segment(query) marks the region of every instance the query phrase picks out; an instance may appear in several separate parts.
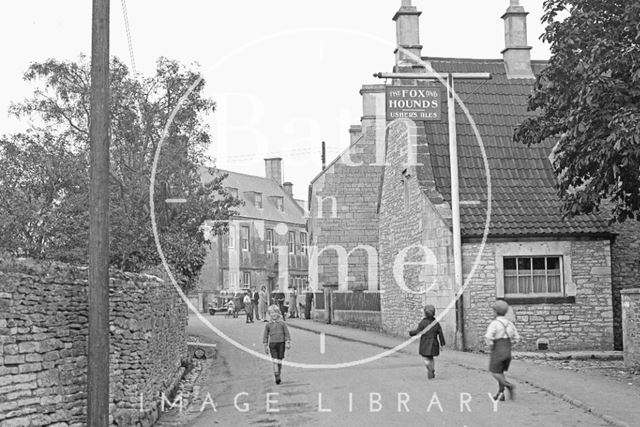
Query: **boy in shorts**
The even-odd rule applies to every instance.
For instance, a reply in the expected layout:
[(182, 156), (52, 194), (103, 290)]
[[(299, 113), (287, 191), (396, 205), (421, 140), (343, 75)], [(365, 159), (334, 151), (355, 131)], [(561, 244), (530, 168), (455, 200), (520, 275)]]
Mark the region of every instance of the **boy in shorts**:
[(502, 300), (497, 300), (493, 307), (497, 317), (489, 324), (485, 337), (485, 341), (491, 350), (490, 358), (489, 369), (499, 386), (498, 393), (494, 396), (494, 400), (505, 401), (505, 396), (504, 392), (506, 387), (509, 392), (510, 399), (515, 399), (515, 385), (507, 381), (504, 372), (508, 370), (511, 360), (511, 349), (512, 343), (518, 342), (520, 337), (514, 324), (504, 316), (508, 313), (509, 306), (507, 302)]
[(291, 341), (288, 326), (284, 323), (282, 314), (277, 306), (270, 306), (269, 311), (270, 321), (265, 326), (263, 337), (263, 342), (266, 354), (271, 355), (273, 362), (273, 368), (276, 384), (281, 384), (282, 361), (285, 355), (285, 349), (291, 349)]

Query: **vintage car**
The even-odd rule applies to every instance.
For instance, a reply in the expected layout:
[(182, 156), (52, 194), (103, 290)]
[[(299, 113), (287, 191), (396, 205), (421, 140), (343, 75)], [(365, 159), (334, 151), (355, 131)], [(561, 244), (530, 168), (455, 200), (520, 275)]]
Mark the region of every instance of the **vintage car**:
[(216, 314), (216, 312), (222, 311), (225, 309), (219, 305), (218, 298), (214, 298), (208, 305), (208, 312), (211, 316)]
[(208, 305), (208, 310), (209, 314), (214, 315), (218, 312), (227, 312), (227, 304), (230, 299), (234, 304), (234, 311), (233, 316), (237, 317), (240, 312), (245, 310), (243, 299), (247, 292), (250, 291), (249, 288), (242, 288), (237, 290), (222, 290)]

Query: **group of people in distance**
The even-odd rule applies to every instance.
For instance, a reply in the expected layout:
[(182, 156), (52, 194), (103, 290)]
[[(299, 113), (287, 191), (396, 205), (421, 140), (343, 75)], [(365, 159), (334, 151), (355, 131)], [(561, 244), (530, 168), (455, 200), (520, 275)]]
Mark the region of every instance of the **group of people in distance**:
[[(506, 316), (509, 309), (508, 303), (503, 300), (497, 300), (493, 307), (496, 317), (488, 326), (485, 336), (485, 341), (490, 350), (489, 370), (498, 383), (498, 392), (493, 398), (497, 401), (505, 401), (505, 389), (509, 392), (510, 399), (515, 399), (515, 385), (506, 380), (505, 373), (509, 367), (511, 360), (511, 349), (513, 344), (519, 341), (520, 337), (514, 324)], [(422, 357), (427, 371), (427, 379), (435, 378), (435, 357), (439, 355), (441, 348), (445, 346), (445, 341), (442, 327), (435, 318), (435, 306), (427, 305), (423, 308), (424, 317), (415, 329), (408, 332), (410, 336), (420, 335), (419, 353)]]
[[(287, 314), (289, 318), (300, 318), (303, 312), (306, 319), (311, 318), (311, 305), (313, 301), (313, 292), (310, 291), (305, 293), (304, 297), (299, 297), (295, 288), (292, 288), (289, 294), (289, 304), (285, 306), (285, 292), (278, 290), (274, 291), (272, 295), (272, 304), (278, 307), (284, 320)], [(260, 321), (268, 322), (268, 296), (265, 285), (258, 291), (254, 288), (246, 292), (242, 300), (246, 316), (246, 323), (253, 323), (254, 319)], [(224, 305), (227, 311), (228, 316), (237, 317), (238, 308), (232, 298), (229, 298)]]

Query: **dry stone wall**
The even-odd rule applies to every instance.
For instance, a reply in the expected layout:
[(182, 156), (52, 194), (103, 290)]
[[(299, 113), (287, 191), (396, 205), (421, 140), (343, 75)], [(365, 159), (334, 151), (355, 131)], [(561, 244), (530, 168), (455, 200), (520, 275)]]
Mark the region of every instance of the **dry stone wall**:
[[(86, 420), (87, 318), (87, 270), (56, 263), (38, 264), (28, 261), (0, 260), (0, 426), (85, 426)], [(186, 340), (187, 311), (185, 305), (171, 285), (153, 276), (112, 272), (110, 283), (110, 329), (111, 333), (110, 376), (110, 425), (152, 425), (159, 416), (157, 407), (161, 393), (168, 393), (184, 371), (182, 365), (187, 353)]]

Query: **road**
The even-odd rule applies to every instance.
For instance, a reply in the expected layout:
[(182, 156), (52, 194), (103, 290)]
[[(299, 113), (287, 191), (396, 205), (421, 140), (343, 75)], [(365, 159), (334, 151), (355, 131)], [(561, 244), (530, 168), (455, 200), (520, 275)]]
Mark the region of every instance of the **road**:
[[(182, 425), (190, 427), (227, 426), (406, 426), (432, 425), (441, 426), (604, 426), (605, 422), (546, 393), (519, 383), (516, 401), (500, 402), (495, 406), (489, 395), (495, 393), (496, 386), (488, 373), (466, 368), (454, 363), (436, 359), (436, 380), (428, 381), (421, 359), (416, 353), (400, 352), (362, 364), (329, 370), (322, 367), (346, 364), (378, 355), (382, 350), (374, 346), (352, 342), (291, 328), (293, 346), (285, 360), (299, 364), (323, 365), (308, 368), (284, 366), (282, 384), (275, 385), (270, 362), (237, 347), (213, 332), (194, 316), (190, 316), (189, 334), (200, 338), (202, 342), (217, 344), (218, 356), (202, 376), (196, 389), (200, 397), (185, 413), (164, 415), (162, 425)], [(261, 352), (264, 323), (246, 324), (243, 318), (231, 319), (219, 315), (205, 317), (211, 324), (246, 348)], [(412, 352), (417, 349), (417, 344), (411, 344)]]

